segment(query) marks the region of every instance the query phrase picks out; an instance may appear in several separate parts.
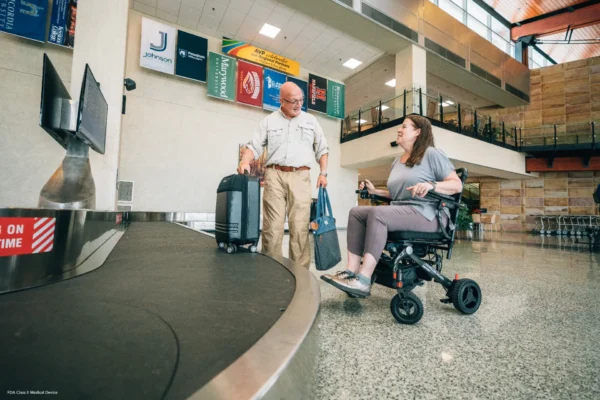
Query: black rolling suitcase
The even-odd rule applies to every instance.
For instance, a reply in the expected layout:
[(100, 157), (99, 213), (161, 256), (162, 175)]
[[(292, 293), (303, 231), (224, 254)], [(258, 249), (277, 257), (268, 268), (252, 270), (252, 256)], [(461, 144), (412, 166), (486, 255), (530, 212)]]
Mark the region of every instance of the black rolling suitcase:
[(218, 187), (217, 192), (215, 223), (215, 235), (218, 247), (225, 250), (230, 254), (236, 252), (239, 246), (250, 244), (249, 251), (256, 252), (259, 235), (260, 209), (260, 186), (259, 179), (253, 176), (236, 174), (223, 178)]

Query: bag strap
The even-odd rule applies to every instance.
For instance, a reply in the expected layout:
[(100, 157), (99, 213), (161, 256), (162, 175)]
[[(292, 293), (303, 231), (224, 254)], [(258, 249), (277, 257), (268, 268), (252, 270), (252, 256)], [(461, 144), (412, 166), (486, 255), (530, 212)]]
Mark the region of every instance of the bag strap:
[[(332, 209), (327, 191), (326, 188), (322, 188), (323, 190), (323, 195), (326, 203), (328, 214), (332, 219), (333, 217)], [(324, 211), (325, 213), (325, 210)]]
[(324, 214), (324, 209), (323, 188), (319, 187), (318, 193), (317, 206), (316, 214), (316, 218), (322, 218)]

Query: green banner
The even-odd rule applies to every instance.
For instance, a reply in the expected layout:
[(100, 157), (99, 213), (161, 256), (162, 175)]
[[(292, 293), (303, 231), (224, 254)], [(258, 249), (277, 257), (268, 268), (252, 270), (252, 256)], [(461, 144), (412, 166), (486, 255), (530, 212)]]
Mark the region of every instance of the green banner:
[(343, 119), (345, 111), (345, 86), (342, 84), (329, 80), (328, 79), (327, 96), (327, 115), (332, 117), (337, 118)]
[(208, 96), (214, 97), (230, 101), (235, 101), (235, 82), (236, 60), (233, 58), (221, 55), (213, 52), (209, 52), (207, 81), (208, 85)]

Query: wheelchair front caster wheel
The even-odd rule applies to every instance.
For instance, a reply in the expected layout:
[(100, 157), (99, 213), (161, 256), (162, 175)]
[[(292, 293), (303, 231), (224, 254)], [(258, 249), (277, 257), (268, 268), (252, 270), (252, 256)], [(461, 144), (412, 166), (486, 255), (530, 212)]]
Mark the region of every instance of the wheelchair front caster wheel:
[(257, 246), (255, 245), (251, 245), (249, 248), (249, 249), (251, 253), (255, 253), (257, 250)]
[(412, 293), (405, 293), (402, 297), (398, 294), (395, 295), (392, 300), (390, 306), (392, 315), (399, 323), (406, 324), (415, 324), (423, 317), (423, 305), (419, 298)]
[(450, 295), (450, 299), (457, 310), (464, 314), (472, 314), (476, 312), (480, 306), (482, 297), (481, 290), (477, 283), (470, 279), (461, 279), (455, 282)]

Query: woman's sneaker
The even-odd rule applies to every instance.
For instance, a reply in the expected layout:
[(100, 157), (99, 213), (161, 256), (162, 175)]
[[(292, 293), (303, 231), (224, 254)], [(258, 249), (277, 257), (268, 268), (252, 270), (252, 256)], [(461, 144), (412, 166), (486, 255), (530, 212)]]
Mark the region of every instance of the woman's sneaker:
[(343, 291), (354, 296), (364, 298), (368, 297), (370, 294), (371, 285), (362, 283), (359, 279), (358, 275), (353, 275), (355, 276), (343, 279), (335, 279), (331, 280), (330, 284)]
[(356, 276), (354, 275), (357, 275), (347, 270), (343, 270), (345, 271), (340, 271), (335, 274), (327, 274), (321, 275), (321, 279), (329, 283), (334, 279), (345, 279)]

